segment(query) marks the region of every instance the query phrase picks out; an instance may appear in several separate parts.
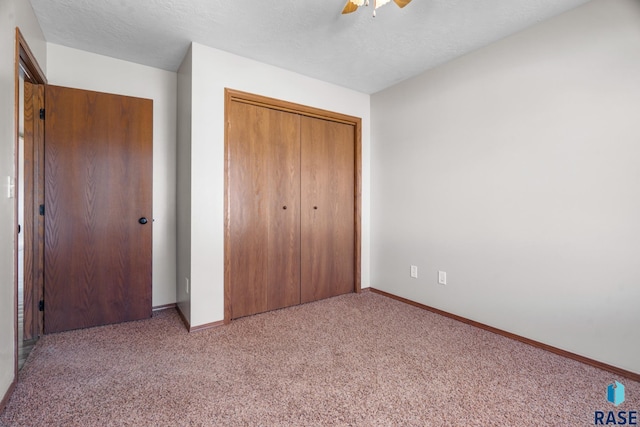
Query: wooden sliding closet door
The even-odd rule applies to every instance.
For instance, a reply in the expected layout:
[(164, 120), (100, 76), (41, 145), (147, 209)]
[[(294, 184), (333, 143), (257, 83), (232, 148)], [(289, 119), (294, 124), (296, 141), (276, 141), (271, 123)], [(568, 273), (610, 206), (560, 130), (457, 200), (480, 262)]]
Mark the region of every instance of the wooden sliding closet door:
[(231, 319), (297, 304), (300, 300), (300, 119), (298, 115), (238, 102), (231, 102), (228, 108), (228, 197), (230, 240), (228, 244), (231, 303)]
[(354, 126), (331, 121), (308, 117), (301, 117), (301, 192), (302, 196), (301, 211), (302, 244), (301, 251), (301, 303), (310, 302), (354, 291), (355, 260), (354, 256), (355, 186), (355, 173)]

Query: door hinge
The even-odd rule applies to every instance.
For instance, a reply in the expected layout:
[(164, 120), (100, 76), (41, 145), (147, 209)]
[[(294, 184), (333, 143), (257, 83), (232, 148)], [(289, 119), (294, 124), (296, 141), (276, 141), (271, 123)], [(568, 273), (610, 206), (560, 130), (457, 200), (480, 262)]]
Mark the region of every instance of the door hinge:
[(44, 300), (40, 300), (39, 303), (39, 311), (44, 311)]
[(44, 216), (45, 214), (45, 208), (44, 204), (41, 204), (39, 207), (39, 212), (40, 216)]
[(45, 109), (43, 108), (42, 107), (39, 111), (39, 115), (40, 119), (44, 120), (45, 118)]

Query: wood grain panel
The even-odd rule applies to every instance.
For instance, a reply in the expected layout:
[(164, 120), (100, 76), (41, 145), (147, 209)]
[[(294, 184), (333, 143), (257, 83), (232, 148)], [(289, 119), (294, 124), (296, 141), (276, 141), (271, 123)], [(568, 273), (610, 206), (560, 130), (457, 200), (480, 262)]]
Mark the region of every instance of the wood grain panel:
[(229, 273), (232, 319), (299, 303), (299, 246), (299, 195), (300, 191), (299, 164), (299, 116), (256, 106), (233, 102), (229, 104), (227, 144), (228, 155), (229, 251)]
[[(152, 168), (152, 101), (143, 99), (51, 86), (47, 86), (46, 92), (45, 195), (46, 216), (45, 223), (45, 329), (47, 333), (151, 317)], [(138, 223), (140, 217), (147, 217), (148, 223), (143, 225)]]
[(268, 232), (267, 254), (268, 258), (267, 273), (267, 310), (273, 310), (298, 304), (300, 303), (300, 141), (300, 116), (265, 108), (255, 107), (263, 109), (269, 123), (269, 134), (261, 141), (268, 146), (266, 160), (267, 178), (267, 185), (269, 189)]
[(301, 117), (301, 235), (302, 239), (301, 256), (301, 299), (303, 303), (317, 300), (354, 291), (355, 249), (355, 171), (354, 126), (310, 117)]
[[(39, 310), (39, 301), (44, 300), (44, 237), (45, 229), (44, 216), (40, 215), (39, 206), (44, 204), (45, 179), (44, 140), (45, 125), (43, 120), (38, 117), (33, 123), (33, 169), (34, 173), (33, 202), (34, 233), (33, 256), (34, 260), (33, 273), (33, 301), (32, 308), (34, 315), (34, 335), (38, 336), (44, 333), (44, 312)], [(39, 84), (34, 87), (32, 102), (34, 106), (34, 113), (45, 107), (44, 97), (45, 95), (45, 84)]]
[(30, 340), (38, 337), (42, 332), (42, 313), (39, 309), (39, 302), (42, 298), (43, 288), (43, 261), (44, 223), (43, 218), (39, 213), (39, 206), (44, 203), (43, 197), (44, 191), (43, 183), (44, 171), (43, 151), (44, 147), (44, 123), (39, 117), (39, 110), (44, 107), (44, 85), (31, 83), (24, 81), (24, 157), (23, 161), (24, 191), (24, 223), (22, 229), (24, 240), (24, 296), (23, 307), (24, 313), (23, 340)]
[(267, 307), (267, 257), (266, 250), (268, 242), (268, 193), (266, 164), (263, 160), (266, 154), (267, 145), (256, 137), (268, 133), (268, 117), (260, 108), (232, 102), (228, 114), (228, 174), (229, 196), (229, 267), (231, 294), (231, 317), (236, 318), (265, 311)]
[(34, 302), (35, 297), (34, 276), (34, 233), (35, 229), (34, 222), (35, 205), (34, 192), (34, 119), (34, 85), (24, 80), (24, 107), (23, 111), (24, 135), (24, 153), (22, 175), (23, 173), (24, 215), (24, 220), (22, 227), (24, 246), (23, 283), (23, 307), (24, 313), (23, 322), (23, 340), (29, 340), (36, 336)]

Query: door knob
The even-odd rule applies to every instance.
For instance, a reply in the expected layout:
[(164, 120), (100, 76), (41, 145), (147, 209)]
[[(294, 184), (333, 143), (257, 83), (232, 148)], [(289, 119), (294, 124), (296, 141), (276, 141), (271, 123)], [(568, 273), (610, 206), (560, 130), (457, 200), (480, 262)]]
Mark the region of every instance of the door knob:
[(147, 218), (143, 217), (141, 217), (138, 221), (139, 223), (144, 225), (145, 224), (148, 222)]

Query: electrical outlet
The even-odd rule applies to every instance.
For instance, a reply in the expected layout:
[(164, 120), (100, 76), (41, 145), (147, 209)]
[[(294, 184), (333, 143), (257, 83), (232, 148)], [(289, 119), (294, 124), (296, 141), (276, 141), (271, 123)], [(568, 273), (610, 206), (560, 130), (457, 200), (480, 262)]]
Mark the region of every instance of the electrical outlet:
[(189, 278), (186, 278), (185, 276), (185, 290), (188, 295), (189, 293)]
[(412, 278), (418, 278), (418, 267), (414, 265), (411, 265), (410, 270), (410, 274)]
[(446, 275), (447, 273), (443, 271), (438, 271), (438, 283), (442, 285), (446, 285), (447, 283), (447, 279)]

